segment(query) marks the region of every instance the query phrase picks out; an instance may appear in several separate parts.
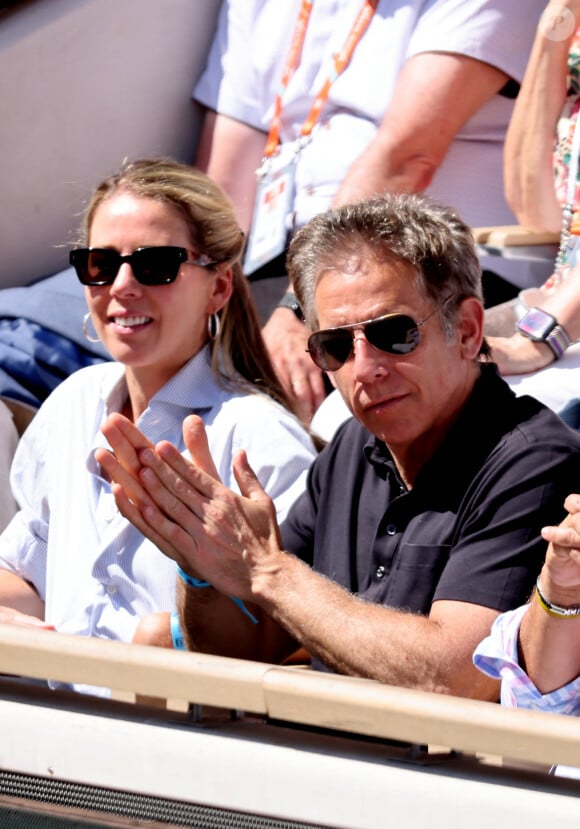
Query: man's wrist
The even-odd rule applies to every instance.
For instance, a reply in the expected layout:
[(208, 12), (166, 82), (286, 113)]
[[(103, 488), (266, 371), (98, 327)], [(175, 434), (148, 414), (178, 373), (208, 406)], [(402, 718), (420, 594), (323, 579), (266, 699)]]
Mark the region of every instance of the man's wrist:
[(178, 564), (177, 566), (177, 572), (179, 576), (183, 583), (191, 587), (196, 588), (207, 588), (212, 587), (210, 583), (192, 576), (184, 571)]
[(279, 621), (285, 617), (288, 604), (292, 605), (295, 598), (303, 588), (302, 578), (312, 573), (312, 568), (296, 556), (280, 549), (275, 553), (276, 561), (270, 554), (269, 561), (269, 566), (259, 573), (254, 573), (252, 580), (252, 594), (256, 602), (266, 613)]
[[(212, 585), (208, 582), (192, 576), (187, 573), (177, 564), (177, 573), (183, 583), (189, 587), (197, 589), (212, 588)], [(243, 614), (254, 624), (258, 624), (258, 620), (247, 608), (244, 601), (234, 596), (229, 596), (230, 600), (233, 601)]]

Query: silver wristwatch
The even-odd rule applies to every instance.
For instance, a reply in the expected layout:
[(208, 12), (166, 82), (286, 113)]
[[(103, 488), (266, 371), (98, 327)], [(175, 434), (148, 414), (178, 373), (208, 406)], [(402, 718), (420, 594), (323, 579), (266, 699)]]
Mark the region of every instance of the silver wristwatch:
[(551, 314), (537, 307), (531, 307), (516, 324), (517, 331), (535, 342), (545, 342), (550, 348), (557, 359), (561, 358), (567, 348), (571, 345), (571, 341), (566, 331)]

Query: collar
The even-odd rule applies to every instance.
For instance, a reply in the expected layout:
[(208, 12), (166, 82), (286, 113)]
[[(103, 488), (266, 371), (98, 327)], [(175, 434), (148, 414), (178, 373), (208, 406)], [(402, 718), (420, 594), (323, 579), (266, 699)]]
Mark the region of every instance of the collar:
[[(224, 401), (242, 393), (224, 378), (221, 385), (216, 378), (211, 365), (211, 349), (207, 346), (186, 363), (151, 399), (136, 424), (147, 438), (153, 443), (166, 438), (181, 450), (183, 449), (182, 422), (188, 414), (195, 413), (204, 418), (213, 409), (221, 406)], [(127, 395), (127, 388), (124, 365), (120, 363), (108, 363), (104, 369), (99, 391), (103, 404), (105, 418), (113, 412), (120, 411)], [(95, 447), (108, 448), (108, 444), (101, 432), (97, 431), (93, 440), (87, 463), (90, 471), (96, 472), (97, 468), (93, 456)]]
[[(207, 345), (184, 365), (151, 399), (147, 410), (152, 409), (164, 404), (178, 407), (192, 411), (210, 409), (222, 403), (224, 399), (231, 397), (235, 390), (224, 376), (222, 385), (217, 381), (211, 365), (211, 347)], [(101, 381), (100, 393), (107, 415), (120, 410), (127, 395), (127, 387), (124, 364), (108, 364), (109, 369)]]

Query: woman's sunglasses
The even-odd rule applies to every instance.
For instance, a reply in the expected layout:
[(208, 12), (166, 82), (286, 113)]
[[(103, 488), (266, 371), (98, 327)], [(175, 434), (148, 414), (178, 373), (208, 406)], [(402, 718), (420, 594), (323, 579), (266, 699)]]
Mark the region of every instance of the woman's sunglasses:
[(113, 249), (103, 248), (80, 248), (71, 251), (69, 259), (71, 265), (75, 268), (78, 278), (82, 284), (92, 286), (105, 286), (113, 283), (122, 264), (129, 263), (136, 280), (141, 284), (150, 286), (170, 284), (176, 280), (181, 264), (188, 263), (204, 267), (209, 267), (217, 263), (204, 254), (189, 260), (187, 248), (171, 246), (153, 246), (138, 248), (130, 254), (122, 255)]
[(362, 330), (367, 341), (376, 348), (386, 353), (398, 355), (408, 354), (416, 348), (420, 341), (419, 328), (440, 309), (441, 304), (422, 320), (416, 321), (410, 316), (399, 313), (389, 314), (378, 318), (331, 329), (320, 330), (310, 335), (307, 349), (316, 365), (325, 371), (336, 371), (344, 365), (353, 352), (355, 331)]

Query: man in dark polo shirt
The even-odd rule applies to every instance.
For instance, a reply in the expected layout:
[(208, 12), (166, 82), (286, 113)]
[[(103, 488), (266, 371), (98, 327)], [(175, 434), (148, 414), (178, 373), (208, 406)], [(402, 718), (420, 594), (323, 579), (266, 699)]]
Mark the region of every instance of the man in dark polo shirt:
[(316, 364), (329, 373), (353, 414), (312, 465), (307, 488), (278, 529), (271, 504), (241, 454), (234, 463), (241, 496), (217, 482), (201, 423), (194, 415), (184, 422), (184, 435), (195, 465), (188, 462), (167, 442), (151, 448), (133, 425), (115, 414), (103, 428), (119, 460), (101, 450), (96, 457), (124, 490), (117, 495), (121, 511), (181, 566), (178, 594), (183, 633), (190, 649), (278, 662), (300, 643), (312, 656), (313, 666), (405, 686), (480, 698), (497, 699), (498, 683), (474, 669), (471, 654), (498, 614), (528, 599), (546, 551), (539, 529), (562, 519), (564, 498), (580, 481), (580, 436), (532, 398), (516, 398), (486, 358), (480, 271), (469, 228), (452, 212), (416, 195), (369, 199), (318, 215), (293, 237), (287, 265), (310, 330), (309, 351)]

